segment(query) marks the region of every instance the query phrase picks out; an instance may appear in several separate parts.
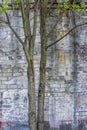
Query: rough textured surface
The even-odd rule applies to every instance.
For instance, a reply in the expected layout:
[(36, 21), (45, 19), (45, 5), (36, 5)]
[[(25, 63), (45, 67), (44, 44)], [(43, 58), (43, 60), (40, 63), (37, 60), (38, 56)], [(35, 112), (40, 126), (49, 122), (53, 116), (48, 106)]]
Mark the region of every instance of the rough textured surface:
[[(73, 33), (72, 33), (62, 40), (57, 44), (49, 49), (48, 48), (47, 63), (47, 69), (46, 67), (47, 75), (45, 99), (45, 106), (44, 111), (45, 117), (45, 121), (48, 121), (51, 127), (57, 127), (62, 123), (71, 123), (73, 124), (75, 119), (74, 114), (76, 117), (77, 123), (83, 122), (87, 120), (87, 100), (86, 102), (87, 94), (87, 36), (86, 38), (87, 32), (87, 26), (83, 26), (85, 27), (80, 27), (76, 30), (75, 34), (76, 36), (74, 40)], [(27, 64), (24, 53), (22, 47), (8, 27), (4, 25), (0, 25), (0, 120), (3, 121), (10, 121), (27, 122), (28, 119), (27, 114), (27, 106), (28, 108), (27, 101), (28, 101), (27, 96)], [(56, 39), (57, 39), (62, 36), (71, 28), (72, 28), (72, 21), (70, 20), (70, 16), (64, 15), (62, 19), (62, 20), (55, 31), (55, 36), (54, 33), (49, 41), (49, 44)], [(37, 33), (36, 43), (34, 55), (35, 63), (35, 74), (36, 96), (37, 94), (38, 87), (39, 81), (39, 73), (40, 51), (40, 33), (38, 28)], [(21, 18), (20, 16), (18, 20), (15, 16), (17, 15), (21, 16), (19, 15), (21, 14), (14, 13), (14, 17), (12, 19), (13, 24), (15, 27), (16, 31), (20, 33), (20, 36), (24, 37), (23, 36), (22, 29), (18, 29), (17, 25), (21, 25)], [(87, 20), (80, 19), (76, 17), (76, 23), (84, 22)], [(76, 54), (74, 55), (74, 49), (73, 42), (75, 39), (76, 47)], [(76, 60), (74, 60), (74, 56), (75, 57)], [(39, 28), (39, 24), (38, 22), (38, 26)], [(76, 67), (75, 69), (75, 65), (76, 63)], [(53, 19), (52, 22), (54, 22)]]

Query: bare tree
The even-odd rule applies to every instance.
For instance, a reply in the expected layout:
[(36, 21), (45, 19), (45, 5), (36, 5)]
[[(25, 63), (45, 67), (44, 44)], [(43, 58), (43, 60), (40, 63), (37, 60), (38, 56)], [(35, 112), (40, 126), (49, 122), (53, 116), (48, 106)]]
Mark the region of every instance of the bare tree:
[[(28, 108), (29, 124), (30, 130), (36, 130), (37, 128), (36, 113), (36, 102), (35, 89), (34, 74), (34, 65), (33, 61), (34, 62), (33, 58), (34, 54), (34, 48), (36, 33), (37, 25), (37, 21), (38, 5), (38, 0), (36, 0), (33, 6), (33, 13), (34, 17), (33, 24), (33, 31), (31, 34), (30, 20), (30, 16), (31, 12), (30, 10), (31, 6), (30, 5), (29, 0), (20, 0), (19, 7), (20, 5), (20, 9), (22, 16), (23, 29), (24, 33), (24, 40), (21, 39), (19, 35), (12, 26), (10, 20), (8, 13), (5, 10), (5, 16), (6, 14), (7, 21), (1, 20), (0, 21), (3, 22), (9, 26), (9, 27), (15, 35), (21, 44), (22, 44), (24, 52), (25, 52), (26, 59), (28, 64), (27, 72), (28, 78), (28, 93), (29, 103)], [(2, 9), (4, 8), (2, 4), (0, 4), (0, 5)]]
[[(26, 59), (28, 64), (27, 72), (28, 76), (28, 91), (29, 105), (28, 109), (29, 120), (29, 124), (30, 130), (43, 130), (44, 128), (44, 98), (46, 82), (46, 63), (47, 49), (57, 43), (61, 40), (76, 28), (83, 25), (87, 24), (87, 23), (79, 24), (81, 25), (76, 25), (63, 36), (59, 39), (55, 41), (49, 45), (47, 45), (49, 35), (50, 37), (52, 33), (52, 32), (55, 28), (57, 25), (59, 20), (62, 16), (62, 13), (60, 13), (60, 16), (49, 32), (48, 34), (47, 31), (47, 20), (49, 16), (51, 8), (53, 7), (55, 8), (58, 6), (54, 6), (54, 4), (55, 0), (49, 3), (49, 0), (35, 0), (32, 6), (31, 5), (31, 0), (20, 0), (19, 5), (22, 16), (23, 28), (24, 36), (24, 40), (22, 39), (12, 26), (10, 20), (9, 16), (7, 12), (7, 10), (5, 10), (5, 13), (7, 20), (5, 21), (1, 19), (0, 20), (2, 22), (8, 25), (9, 27), (15, 35), (21, 44), (22, 44), (24, 52), (25, 52)], [(40, 14), (40, 27), (41, 51), (40, 68), (40, 76), (38, 94), (38, 109), (37, 120), (36, 117), (36, 97), (35, 92), (34, 67), (34, 49), (36, 34), (37, 27), (37, 23), (38, 11)], [(33, 10), (33, 32), (31, 29), (30, 17), (31, 11), (31, 7)], [(0, 4), (0, 6), (2, 9), (4, 8), (2, 4)]]

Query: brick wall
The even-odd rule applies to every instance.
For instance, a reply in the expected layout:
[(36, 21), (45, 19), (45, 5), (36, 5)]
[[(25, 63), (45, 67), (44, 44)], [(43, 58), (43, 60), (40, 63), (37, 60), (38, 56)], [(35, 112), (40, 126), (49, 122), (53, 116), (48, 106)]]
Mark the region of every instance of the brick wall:
[[(85, 26), (77, 29), (76, 28), (75, 37), (74, 37), (73, 33), (72, 33), (66, 37), (57, 44), (49, 49), (48, 48), (47, 57), (47, 65), (46, 69), (47, 75), (46, 87), (45, 100), (45, 106), (44, 110), (45, 116), (45, 121), (49, 121), (51, 127), (55, 126), (56, 128), (62, 122), (71, 123), (73, 124), (76, 118), (77, 122), (83, 120), (87, 120), (87, 101), (85, 100), (87, 96), (87, 51), (87, 36), (86, 38), (87, 30), (87, 26)], [(0, 105), (1, 105), (0, 109), (1, 117), (0, 116), (1, 121), (16, 121), (25, 122), (28, 120), (27, 113), (28, 102), (27, 95), (27, 64), (24, 53), (22, 47), (8, 27), (4, 25), (0, 25)], [(56, 39), (57, 39), (64, 35), (71, 27), (72, 29), (73, 22), (72, 24), (71, 16), (69, 15), (64, 14), (62, 20), (54, 31), (51, 38), (49, 40), (49, 44)], [(36, 43), (34, 55), (35, 71), (35, 81), (36, 93), (37, 93), (39, 81), (39, 73), (40, 51), (40, 40), (39, 21), (39, 17), (38, 19), (38, 25)], [(18, 25), (22, 26), (21, 19), (21, 17), (17, 18), (16, 15), (20, 15), (20, 13), (16, 12), (13, 14), (11, 14), (13, 25), (14, 25), (17, 32), (19, 32), (20, 36), (23, 36), (22, 29), (18, 29), (17, 25)], [(86, 20), (81, 19), (76, 16), (76, 23), (85, 22)], [(73, 42), (77, 43), (76, 44), (76, 54), (73, 53), (75, 48), (74, 47)], [(54, 23), (55, 19), (51, 19), (50, 25)]]

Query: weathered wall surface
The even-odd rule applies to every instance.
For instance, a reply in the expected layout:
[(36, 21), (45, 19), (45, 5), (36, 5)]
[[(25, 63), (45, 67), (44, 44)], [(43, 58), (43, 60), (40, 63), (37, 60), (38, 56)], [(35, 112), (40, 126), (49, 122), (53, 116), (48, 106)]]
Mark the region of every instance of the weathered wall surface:
[[(87, 73), (86, 69), (87, 63), (87, 55), (86, 51), (87, 47), (87, 40), (86, 36), (87, 30), (87, 26), (85, 26), (74, 30), (76, 31), (72, 33), (59, 42), (58, 44), (51, 48), (50, 55), (51, 56), (48, 80), (49, 96), (49, 114), (50, 124), (51, 126), (53, 122), (56, 127), (60, 122), (72, 123), (76, 124), (82, 121), (87, 120), (87, 112), (86, 105), (87, 101), (85, 100), (86, 98), (87, 89), (86, 91), (87, 83), (87, 79), (86, 81)], [(66, 15), (64, 14), (62, 21), (59, 25), (58, 27), (57, 38), (58, 38), (64, 35), (69, 29), (73, 27), (73, 19), (71, 15)], [(85, 22), (85, 18), (84, 21), (81, 17), (81, 19), (79, 19), (76, 14), (75, 19), (76, 24), (78, 24), (84, 22)]]
[[(61, 122), (72, 123), (72, 124), (77, 121), (77, 122), (81, 120), (87, 120), (87, 101), (85, 100), (87, 96), (87, 36), (86, 38), (87, 30), (87, 26), (83, 26), (85, 27), (80, 27), (77, 29), (72, 33), (66, 37), (57, 44), (49, 49), (48, 48), (47, 65), (47, 69), (46, 67), (47, 75), (47, 81), (45, 97), (45, 106), (44, 110), (45, 116), (45, 121), (49, 121), (52, 128), (55, 125), (56, 128)], [(27, 101), (28, 103), (27, 94), (27, 64), (24, 53), (22, 47), (8, 27), (4, 25), (0, 25), (0, 120), (3, 121), (21, 121), (25, 122), (28, 120), (27, 113), (27, 106), (28, 108)], [(71, 18), (71, 15), (68, 15), (64, 14), (63, 17), (54, 33), (49, 41), (49, 44), (56, 39), (57, 39), (64, 35), (73, 25)], [(37, 34), (36, 43), (34, 56), (35, 60), (35, 67), (36, 93), (37, 93), (39, 81), (39, 73), (40, 51), (40, 32), (38, 27)], [(21, 20), (20, 13), (18, 14), (15, 13), (13, 19), (12, 17), (13, 26), (15, 26), (16, 31), (19, 32), (20, 36), (23, 37), (22, 29), (20, 29), (16, 26), (21, 26)], [(76, 23), (79, 23), (87, 21), (80, 18), (76, 17)], [(19, 18), (16, 17), (16, 15), (19, 15)], [(38, 21), (38, 25), (39, 27), (39, 23)]]
[[(0, 93), (2, 98), (0, 100), (0, 109), (1, 115), (0, 113), (0, 118), (2, 121), (7, 120), (14, 121), (14, 120), (18, 121), (19, 120), (23, 120), (24, 116), (26, 117), (25, 120), (26, 122), (27, 118), (27, 108), (26, 110), (27, 104), (27, 75), (26, 71), (27, 65), (23, 51), (21, 46), (18, 42), (16, 38), (15, 38), (13, 34), (8, 27), (4, 25), (0, 25)], [(13, 23), (15, 20), (15, 24), (13, 24), (13, 26), (18, 26), (19, 25), (19, 21), (20, 17), (17, 21), (15, 16), (13, 19)], [(16, 31), (20, 31), (20, 33), (22, 32), (21, 31), (17, 29), (17, 27), (16, 28)], [(24, 110), (24, 114), (23, 112)], [(21, 27), (21, 24), (20, 25)]]

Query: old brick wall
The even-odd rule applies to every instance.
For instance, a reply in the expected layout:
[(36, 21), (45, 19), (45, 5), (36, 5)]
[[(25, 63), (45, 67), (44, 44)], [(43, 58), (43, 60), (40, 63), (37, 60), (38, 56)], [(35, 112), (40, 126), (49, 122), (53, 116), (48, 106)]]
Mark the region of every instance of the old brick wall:
[[(49, 93), (49, 115), (50, 125), (52, 126), (56, 126), (56, 127), (63, 122), (66, 123), (79, 124), (77, 123), (86, 122), (87, 120), (87, 112), (86, 105), (87, 101), (86, 101), (87, 89), (86, 91), (87, 82), (86, 78), (87, 76), (86, 69), (87, 63), (86, 59), (87, 55), (86, 51), (87, 47), (87, 40), (86, 36), (87, 30), (87, 26), (83, 26), (85, 27), (80, 27), (77, 29), (72, 33), (59, 42), (59, 43), (51, 48), (50, 55), (51, 57), (50, 62), (50, 66), (48, 72), (48, 82), (47, 80), (49, 91), (48, 89)], [(59, 24), (57, 34), (57, 38), (61, 37), (62, 36), (68, 32), (69, 28), (71, 28), (74, 26), (73, 23), (71, 13), (70, 15), (64, 14), (62, 20), (63, 21)], [(76, 14), (75, 17), (75, 23), (77, 24), (82, 23), (86, 21), (87, 20), (82, 17), (86, 18), (86, 16), (82, 16), (80, 19)], [(75, 42), (75, 46), (74, 44)]]
[[(23, 120), (24, 116), (25, 118), (26, 116), (25, 121), (27, 120), (27, 108), (26, 110), (27, 104), (27, 72), (26, 74), (27, 63), (25, 59), (25, 56), (21, 46), (18, 42), (14, 35), (13, 34), (10, 30), (6, 25), (0, 25), (0, 94), (2, 94), (2, 99), (0, 99), (2, 103), (2, 107), (0, 107), (1, 114), (0, 119), (3, 121), (18, 121)], [(18, 25), (19, 23), (21, 27), (21, 24), (20, 15), (18, 21), (16, 17), (15, 18), (16, 12), (12, 20), (14, 27), (15, 25), (16, 31), (19, 31), (20, 31), (20, 35), (24, 35), (21, 33), (21, 30), (22, 29), (18, 30)], [(11, 15), (13, 15), (12, 13)], [(24, 114), (23, 112), (24, 110)]]
[[(87, 30), (87, 26), (83, 26), (85, 27), (80, 27), (75, 31), (75, 35), (72, 33), (66, 37), (54, 46), (49, 49), (48, 48), (47, 57), (47, 65), (46, 69), (47, 73), (46, 90), (45, 97), (45, 106), (44, 110), (45, 116), (45, 121), (49, 122), (51, 127), (57, 127), (63, 122), (68, 123), (72, 123), (72, 125), (76, 119), (77, 123), (84, 120), (87, 120), (87, 101), (85, 100), (87, 96), (87, 51), (87, 36), (86, 38)], [(28, 102), (27, 95), (27, 64), (24, 53), (22, 47), (15, 37), (14, 35), (6, 25), (1, 24), (0, 27), (0, 120), (3, 121), (16, 121), (25, 122), (28, 120), (27, 113)], [(49, 44), (62, 36), (73, 26), (72, 20), (70, 14), (66, 15), (67, 14), (64, 14), (58, 26), (54, 31), (51, 38), (49, 40)], [(36, 43), (34, 55), (35, 63), (35, 77), (36, 93), (37, 95), (39, 80), (39, 73), (40, 51), (40, 38), (39, 21), (39, 17), (38, 19), (38, 25)], [(13, 25), (22, 38), (23, 38), (23, 36), (22, 29), (17, 27), (18, 26), (22, 27), (20, 12), (15, 12), (11, 14), (10, 15)], [(87, 19), (80, 18), (76, 16), (75, 15), (76, 24), (87, 21), (85, 20)], [(50, 21), (50, 24), (53, 24), (55, 19), (52, 18)], [(76, 44), (76, 54), (74, 54), (75, 47), (74, 46), (74, 41)], [(18, 16), (20, 17), (15, 17)]]

